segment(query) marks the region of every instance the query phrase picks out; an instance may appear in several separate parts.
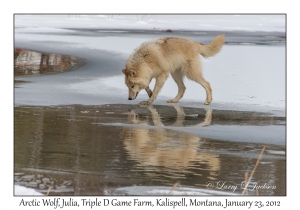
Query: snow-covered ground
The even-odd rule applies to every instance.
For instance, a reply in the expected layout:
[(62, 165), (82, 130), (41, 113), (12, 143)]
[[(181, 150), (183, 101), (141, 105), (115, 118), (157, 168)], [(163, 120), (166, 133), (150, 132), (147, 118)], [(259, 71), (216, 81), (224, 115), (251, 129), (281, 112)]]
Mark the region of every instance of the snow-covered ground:
[(165, 30), (169, 29), (174, 30), (219, 31), (274, 31), (285, 32), (285, 15), (143, 15), (139, 15), (15, 15), (15, 27), (28, 27), (39, 28), (40, 32), (44, 32), (56, 30), (64, 28), (71, 29), (69, 28), (78, 29), (115, 29), (126, 30), (130, 29), (141, 30)]
[(16, 185), (14, 187), (14, 195), (18, 196), (19, 195), (23, 196), (25, 195), (30, 196), (45, 195), (33, 189), (22, 186)]

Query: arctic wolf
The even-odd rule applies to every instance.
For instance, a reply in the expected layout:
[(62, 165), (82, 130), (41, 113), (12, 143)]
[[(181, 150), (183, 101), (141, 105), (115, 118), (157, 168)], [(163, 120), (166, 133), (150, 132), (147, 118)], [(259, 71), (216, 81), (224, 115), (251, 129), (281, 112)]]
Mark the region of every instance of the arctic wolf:
[[(149, 105), (155, 100), (162, 87), (170, 73), (178, 86), (178, 93), (175, 98), (167, 100), (170, 103), (177, 103), (183, 96), (186, 88), (183, 82), (183, 79), (185, 75), (190, 79), (202, 85), (206, 91), (206, 99), (204, 103), (206, 105), (210, 104), (212, 100), (212, 90), (210, 86), (210, 83), (205, 80), (202, 75), (201, 63), (199, 53), (204, 57), (209, 57), (218, 53), (221, 49), (224, 43), (224, 35), (218, 35), (208, 44), (201, 44), (186, 38), (173, 37), (161, 38), (156, 40), (145, 42), (132, 53), (126, 63), (126, 68), (121, 71), (125, 74), (125, 82), (129, 90), (129, 95), (128, 99), (132, 100), (136, 98), (139, 92), (144, 88), (148, 94), (149, 100), (140, 102), (140, 105)], [(156, 81), (153, 91), (149, 88), (149, 84), (154, 77)]]

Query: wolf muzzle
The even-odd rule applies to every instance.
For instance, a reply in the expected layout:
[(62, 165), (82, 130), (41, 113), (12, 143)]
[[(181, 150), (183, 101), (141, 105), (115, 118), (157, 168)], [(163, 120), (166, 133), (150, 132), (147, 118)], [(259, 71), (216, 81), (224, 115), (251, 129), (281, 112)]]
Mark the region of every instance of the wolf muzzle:
[(135, 97), (133, 98), (129, 97), (128, 100), (133, 100), (137, 97), (139, 92), (137, 92)]

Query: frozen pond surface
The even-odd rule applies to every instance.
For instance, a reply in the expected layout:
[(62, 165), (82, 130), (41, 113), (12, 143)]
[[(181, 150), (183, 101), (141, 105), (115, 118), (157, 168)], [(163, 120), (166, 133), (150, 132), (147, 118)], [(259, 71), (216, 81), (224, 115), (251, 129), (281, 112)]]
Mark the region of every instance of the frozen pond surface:
[[(128, 31), (123, 28), (99, 29), (95, 20), (94, 27), (76, 27), (71, 16), (67, 25), (55, 25), (61, 17), (48, 21), (42, 18), (24, 17), (16, 18), (15, 47), (39, 52), (72, 56), (84, 59), (85, 66), (61, 73), (36, 76), (18, 76), (14, 93), (15, 101), (14, 127), (15, 183), (35, 189), (45, 194), (50, 186), (52, 195), (132, 195), (137, 192), (141, 195), (164, 194), (176, 183), (180, 183), (188, 194), (195, 195), (231, 193), (240, 194), (245, 173), (251, 173), (262, 147), (267, 144), (267, 148), (251, 182), (251, 187), (265, 184), (271, 188), (258, 191), (260, 195), (286, 195), (286, 153), (285, 82), (285, 33), (280, 27), (282, 18), (274, 17), (270, 28), (257, 32), (240, 27), (240, 31), (232, 31), (233, 26), (223, 27), (218, 18), (211, 18), (211, 26), (204, 26), (204, 31), (176, 31), (169, 33), (159, 30), (150, 31), (149, 24), (144, 24), (140, 31)], [(176, 95), (177, 85), (169, 78), (152, 107), (144, 108), (137, 106), (138, 102), (147, 99), (146, 92), (140, 94), (136, 100), (128, 101), (128, 91), (121, 72), (130, 53), (145, 40), (168, 36), (184, 36), (203, 43), (209, 43), (218, 33), (226, 33), (226, 42), (221, 52), (217, 56), (202, 60), (204, 76), (211, 84), (213, 91), (213, 103), (204, 107), (205, 92), (202, 87), (186, 79), (186, 93), (179, 103), (173, 105), (167, 104), (166, 100)], [(216, 184), (224, 181), (237, 187), (236, 191), (213, 188), (207, 190), (207, 183), (212, 182)], [(255, 17), (262, 25), (271, 20), (266, 17)], [(88, 17), (78, 20), (83, 26)], [(251, 28), (255, 21), (244, 25)], [(220, 26), (219, 30), (214, 30), (213, 26)], [(249, 190), (250, 195), (257, 192)], [(183, 192), (178, 189), (174, 194)], [(163, 29), (163, 23), (157, 24)]]

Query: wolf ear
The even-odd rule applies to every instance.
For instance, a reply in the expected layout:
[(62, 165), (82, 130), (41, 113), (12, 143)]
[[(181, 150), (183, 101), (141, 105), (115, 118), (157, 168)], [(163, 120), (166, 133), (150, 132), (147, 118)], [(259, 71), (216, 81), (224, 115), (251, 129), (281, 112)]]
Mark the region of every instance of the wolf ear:
[(136, 77), (136, 71), (134, 70), (129, 70), (129, 76), (133, 78)]
[(126, 73), (126, 69), (123, 69), (122, 71), (125, 75)]

